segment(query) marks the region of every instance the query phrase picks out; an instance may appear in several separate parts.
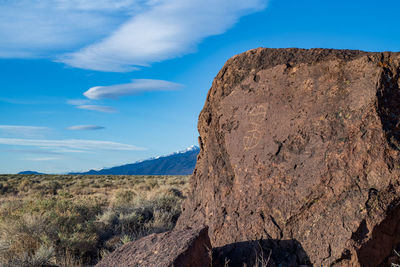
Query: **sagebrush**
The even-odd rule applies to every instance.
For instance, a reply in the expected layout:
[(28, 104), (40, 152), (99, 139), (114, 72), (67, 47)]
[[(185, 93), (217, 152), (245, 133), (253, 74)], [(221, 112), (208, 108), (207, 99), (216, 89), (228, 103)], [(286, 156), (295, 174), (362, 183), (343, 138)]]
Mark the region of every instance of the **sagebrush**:
[(0, 175), (0, 266), (73, 266), (92, 265), (123, 244), (151, 233), (165, 231), (173, 228), (181, 212), (180, 206), (187, 189), (188, 176), (124, 176), (20, 175)]

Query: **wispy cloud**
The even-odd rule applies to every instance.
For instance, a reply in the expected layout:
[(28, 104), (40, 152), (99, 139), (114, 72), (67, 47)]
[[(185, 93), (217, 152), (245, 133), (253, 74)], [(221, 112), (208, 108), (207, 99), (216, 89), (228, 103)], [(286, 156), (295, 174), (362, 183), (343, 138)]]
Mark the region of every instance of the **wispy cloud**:
[(47, 130), (50, 128), (44, 127), (30, 126), (26, 126), (8, 125), (0, 125), (0, 130), (13, 131), (36, 131)]
[(241, 16), (264, 9), (268, 0), (249, 0), (245, 1), (237, 0), (160, 0), (102, 0), (95, 1), (87, 0), (43, 0), (39, 1), (25, 0), (14, 0), (12, 1), (0, 1), (0, 57), (52, 57), (71, 66), (80, 68), (104, 71), (130, 71), (149, 64), (176, 57), (195, 51), (198, 44), (206, 37), (224, 33), (236, 23)]
[(90, 103), (94, 101), (92, 101), (89, 99), (69, 99), (71, 100), (67, 100), (67, 104), (68, 104), (72, 105), (79, 109), (94, 111), (96, 111), (106, 113), (115, 113), (118, 111), (114, 108), (109, 106), (99, 105), (95, 105)]
[(66, 129), (71, 130), (99, 130), (104, 129), (106, 128), (102, 126), (90, 125), (77, 125), (75, 126), (71, 126)]
[(51, 130), (47, 127), (30, 126), (10, 125), (0, 125), (0, 133), (4, 133), (7, 134), (27, 137), (31, 137), (41, 135), (46, 131)]
[(98, 0), (94, 1), (90, 0), (54, 0), (55, 4), (57, 4), (59, 8), (65, 10), (65, 9), (70, 10), (78, 10), (85, 11), (83, 10), (96, 11), (106, 11), (108, 12), (118, 10), (126, 10), (131, 11), (135, 9), (139, 9), (140, 8), (139, 4), (141, 4), (146, 1), (140, 0)]
[(29, 158), (26, 160), (35, 161), (50, 161), (62, 159), (58, 157), (40, 157), (38, 158)]
[(243, 15), (263, 9), (266, 1), (258, 0), (233, 0), (229, 1), (223, 0), (165, 0), (160, 2), (152, 8), (133, 17), (100, 42), (90, 45), (76, 52), (68, 54), (60, 58), (61, 61), (75, 67), (104, 71), (117, 71), (121, 72), (135, 70), (139, 66), (146, 66), (151, 63), (177, 57), (196, 50), (196, 46), (206, 37), (221, 34), (234, 25), (238, 20)]
[(0, 1), (0, 57), (13, 58), (46, 57), (51, 57), (66, 51), (71, 51), (105, 37), (111, 32), (118, 28), (123, 22), (137, 12), (142, 10), (138, 4), (143, 0), (117, 0), (113, 1), (101, 0), (24, 0), (14, 0), (12, 1)]
[(67, 100), (67, 104), (74, 105), (84, 105), (90, 103), (90, 100), (86, 99), (69, 99), (71, 100)]
[(36, 149), (8, 149), (0, 150), (9, 153), (21, 153), (25, 154), (42, 155), (58, 155), (62, 154), (60, 152), (50, 151), (40, 149), (34, 148)]
[(180, 84), (162, 80), (144, 79), (135, 79), (130, 83), (124, 84), (120, 84), (108, 86), (100, 86), (92, 87), (83, 94), (90, 99), (117, 98), (121, 96), (131, 95), (143, 92), (152, 91), (165, 91), (174, 90), (183, 86)]
[(54, 151), (59, 152), (74, 152), (78, 151), (82, 152), (86, 152), (102, 150), (125, 151), (143, 150), (144, 148), (137, 147), (132, 145), (109, 141), (85, 140), (76, 139), (58, 140), (27, 139), (7, 138), (0, 138), (0, 144), (5, 145), (17, 146), (36, 147), (41, 149)]
[(107, 113), (114, 113), (118, 111), (112, 107), (108, 106), (96, 105), (78, 105), (80, 106), (75, 106), (80, 109), (87, 110), (95, 111)]

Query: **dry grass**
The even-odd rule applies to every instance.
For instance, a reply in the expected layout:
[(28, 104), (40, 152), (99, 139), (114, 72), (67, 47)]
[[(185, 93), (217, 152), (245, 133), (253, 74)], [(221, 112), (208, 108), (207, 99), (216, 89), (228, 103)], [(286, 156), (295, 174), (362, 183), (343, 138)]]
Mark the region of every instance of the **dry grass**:
[(165, 231), (173, 228), (181, 212), (180, 207), (187, 190), (187, 176), (83, 176), (61, 175), (0, 175), (0, 266), (41, 266), (45, 265), (68, 266), (80, 266), (93, 264), (119, 246), (149, 233)]

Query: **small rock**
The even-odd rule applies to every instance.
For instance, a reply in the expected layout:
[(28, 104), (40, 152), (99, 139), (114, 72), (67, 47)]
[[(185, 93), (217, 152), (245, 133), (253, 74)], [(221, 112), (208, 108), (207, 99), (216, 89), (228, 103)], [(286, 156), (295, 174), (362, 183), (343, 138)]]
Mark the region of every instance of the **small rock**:
[(131, 266), (140, 267), (165, 267), (169, 266), (178, 267), (208, 267), (210, 264), (209, 250), (211, 249), (207, 226), (200, 228), (186, 228), (178, 230), (174, 230), (163, 233), (149, 235), (138, 240), (127, 244), (119, 248), (96, 265), (98, 267), (127, 267)]

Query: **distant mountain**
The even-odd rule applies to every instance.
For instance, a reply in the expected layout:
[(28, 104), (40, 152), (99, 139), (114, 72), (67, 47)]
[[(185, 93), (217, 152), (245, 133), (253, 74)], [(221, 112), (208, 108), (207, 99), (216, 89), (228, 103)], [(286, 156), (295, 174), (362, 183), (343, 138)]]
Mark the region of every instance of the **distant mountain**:
[(23, 171), (18, 173), (19, 174), (33, 174), (40, 175), (44, 173), (40, 173), (35, 171)]
[(152, 158), (146, 160), (140, 161), (130, 164), (123, 165), (115, 167), (98, 170), (91, 170), (87, 172), (77, 173), (69, 173), (71, 174), (94, 175), (188, 175), (192, 174), (196, 164), (197, 156), (200, 150), (198, 146), (191, 146), (185, 150), (179, 151), (169, 155)]

